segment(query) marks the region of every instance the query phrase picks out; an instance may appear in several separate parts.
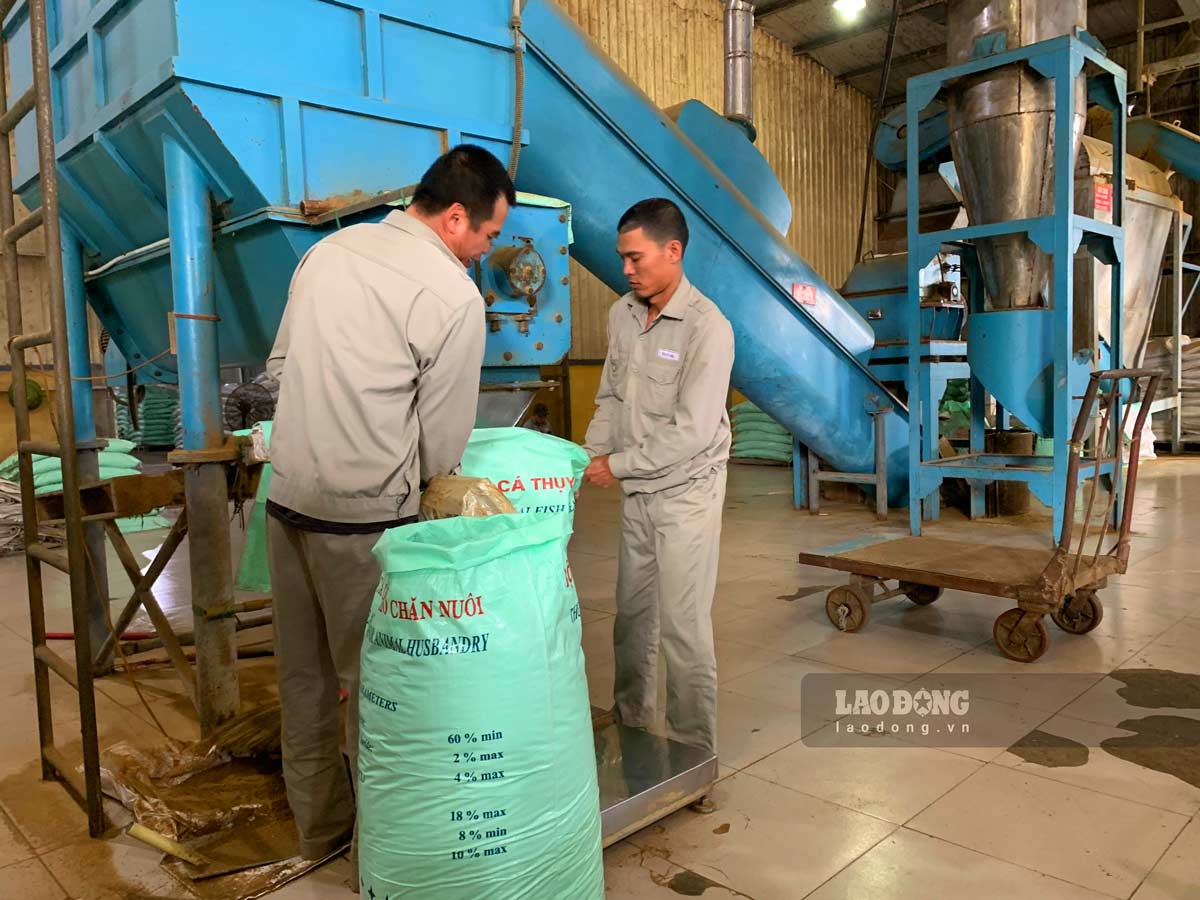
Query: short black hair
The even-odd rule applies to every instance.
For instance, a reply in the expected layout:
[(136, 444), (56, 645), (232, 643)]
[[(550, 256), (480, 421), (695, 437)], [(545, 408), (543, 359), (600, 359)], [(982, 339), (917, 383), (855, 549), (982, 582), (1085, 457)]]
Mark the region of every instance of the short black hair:
[(461, 203), (467, 211), (472, 227), (477, 228), (493, 215), (498, 197), (505, 196), (511, 208), (516, 202), (516, 191), (505, 167), (490, 151), (476, 145), (464, 144), (456, 147), (436, 160), (423, 176), (413, 196), (412, 205), (429, 214), (441, 213), (456, 203)]
[(661, 245), (677, 239), (686, 251), (689, 239), (689, 231), (686, 220), (681, 210), (673, 201), (663, 198), (652, 198), (638, 202), (625, 212), (618, 223), (618, 233), (624, 233), (641, 227), (647, 236)]

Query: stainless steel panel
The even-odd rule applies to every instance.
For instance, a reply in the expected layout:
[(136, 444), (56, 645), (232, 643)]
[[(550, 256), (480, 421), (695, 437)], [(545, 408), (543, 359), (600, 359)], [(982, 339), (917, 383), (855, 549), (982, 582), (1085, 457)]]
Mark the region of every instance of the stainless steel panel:
[(604, 846), (608, 846), (701, 798), (718, 779), (718, 757), (701, 750), (619, 724), (612, 724), (594, 733)]
[(509, 427), (517, 425), (528, 409), (538, 391), (537, 387), (498, 390), (492, 389), (481, 391), (478, 402), (475, 426), (479, 428), (502, 427)]

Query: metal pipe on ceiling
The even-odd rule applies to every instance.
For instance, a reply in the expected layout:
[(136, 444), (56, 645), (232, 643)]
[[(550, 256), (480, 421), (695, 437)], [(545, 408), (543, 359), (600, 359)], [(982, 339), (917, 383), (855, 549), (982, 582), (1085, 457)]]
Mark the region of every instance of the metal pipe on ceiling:
[(753, 50), (754, 4), (745, 0), (727, 0), (724, 15), (724, 38), (725, 56), (724, 79), (724, 114), (726, 118), (737, 123), (746, 129), (753, 141), (756, 135), (753, 112)]

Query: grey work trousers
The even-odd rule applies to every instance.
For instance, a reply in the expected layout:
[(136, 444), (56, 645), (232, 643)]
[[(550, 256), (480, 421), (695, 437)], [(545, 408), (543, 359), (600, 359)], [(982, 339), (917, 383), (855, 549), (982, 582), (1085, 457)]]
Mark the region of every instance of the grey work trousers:
[(617, 592), (617, 613), (614, 628), (616, 714), (624, 725), (649, 728), (655, 726), (660, 643), (666, 667), (667, 737), (716, 753), (717, 674), (711, 613), (716, 584), (726, 475), (724, 467), (680, 486), (653, 493), (635, 493), (623, 497)]
[[(272, 582), (276, 657), (282, 710), (282, 761), (288, 800), (299, 831), (301, 856), (312, 859), (322, 858), (349, 840), (355, 821), (354, 786), (357, 780), (359, 675), (361, 641), (380, 577), (380, 568), (371, 551), (381, 534), (335, 535), (298, 530), (269, 515), (267, 521), (269, 564)], [(348, 691), (345, 727), (344, 759), (339, 687)]]

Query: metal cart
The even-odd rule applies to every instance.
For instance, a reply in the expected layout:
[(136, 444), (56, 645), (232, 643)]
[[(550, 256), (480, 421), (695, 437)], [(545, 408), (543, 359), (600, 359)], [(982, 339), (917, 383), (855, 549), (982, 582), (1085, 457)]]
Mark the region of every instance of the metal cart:
[[(826, 611), (832, 623), (845, 632), (857, 632), (868, 624), (872, 604), (903, 595), (920, 606), (935, 602), (946, 588), (1006, 598), (1017, 603), (996, 619), (992, 635), (1003, 655), (1020, 662), (1033, 662), (1044, 653), (1050, 640), (1043, 618), (1047, 613), (1060, 628), (1072, 634), (1085, 634), (1101, 623), (1103, 609), (1097, 595), (1110, 576), (1126, 572), (1142, 430), (1159, 385), (1160, 373), (1148, 370), (1120, 369), (1093, 372), (1073, 429), (1064, 508), (1068, 511), (1054, 549), (1026, 549), (923, 536), (866, 538), (799, 555), (800, 563), (849, 572), (850, 584), (834, 588), (826, 598)], [(1123, 404), (1122, 396), (1139, 396), (1126, 476), (1121, 486), (1121, 447), (1133, 404)], [(1081, 471), (1091, 470), (1089, 494), (1082, 523), (1073, 522)], [(1093, 515), (1102, 478), (1110, 481), (1102, 517), (1097, 522)], [(1084, 456), (1085, 443), (1092, 447), (1092, 456)], [(1085, 549), (1093, 540), (1094, 548), (1090, 554)], [(1111, 427), (1119, 419), (1120, 429)]]

